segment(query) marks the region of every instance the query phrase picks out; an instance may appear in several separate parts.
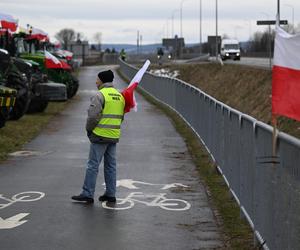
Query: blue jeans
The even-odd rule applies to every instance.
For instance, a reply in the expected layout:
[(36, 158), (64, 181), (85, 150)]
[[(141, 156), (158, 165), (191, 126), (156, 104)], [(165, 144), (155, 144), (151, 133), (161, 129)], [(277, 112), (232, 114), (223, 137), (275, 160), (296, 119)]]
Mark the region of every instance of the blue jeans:
[(90, 148), (89, 156), (83, 188), (81, 195), (92, 198), (94, 197), (96, 182), (100, 164), (103, 156), (104, 156), (104, 176), (106, 187), (105, 195), (112, 197), (115, 197), (116, 189), (116, 143), (107, 143), (99, 144), (91, 143)]

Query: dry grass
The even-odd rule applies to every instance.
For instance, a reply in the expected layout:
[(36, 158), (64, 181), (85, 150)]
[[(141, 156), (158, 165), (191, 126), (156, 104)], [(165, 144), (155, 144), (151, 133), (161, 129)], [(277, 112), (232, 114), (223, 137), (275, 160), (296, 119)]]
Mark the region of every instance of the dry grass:
[(63, 110), (66, 106), (68, 102), (61, 102), (57, 103), (50, 103), (44, 112), (33, 114), (23, 116), (22, 118), (16, 121), (7, 121), (5, 127), (0, 129), (0, 161), (6, 159), (8, 154), (15, 151), (20, 149), (23, 145), (31, 140), (38, 135), (41, 130), (46, 126), (51, 118)]
[[(231, 65), (227, 64), (223, 66), (208, 63), (206, 64), (171, 65), (162, 67), (172, 70), (179, 70), (180, 74), (178, 78), (196, 86), (208, 94), (214, 97), (220, 101), (240, 111), (268, 124), (271, 124), (271, 89), (272, 75), (270, 70), (261, 69), (239, 65)], [(279, 120), (279, 129), (300, 139), (300, 122), (282, 117)]]

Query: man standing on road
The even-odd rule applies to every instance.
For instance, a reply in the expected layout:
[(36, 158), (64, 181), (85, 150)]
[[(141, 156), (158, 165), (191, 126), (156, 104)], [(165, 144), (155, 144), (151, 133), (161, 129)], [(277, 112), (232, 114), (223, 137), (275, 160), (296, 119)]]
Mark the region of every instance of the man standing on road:
[(82, 201), (88, 203), (93, 203), (97, 176), (102, 157), (104, 156), (104, 176), (106, 187), (105, 193), (99, 197), (99, 201), (116, 202), (115, 194), (116, 192), (116, 144), (119, 140), (121, 133), (121, 124), (123, 120), (125, 101), (121, 93), (118, 92), (114, 87), (112, 82), (114, 77), (112, 70), (99, 72), (96, 82), (96, 85), (99, 90), (96, 95), (91, 98), (91, 103), (88, 110), (88, 116), (86, 124), (86, 128), (89, 139), (91, 143), (84, 182), (81, 194), (76, 196), (72, 196), (72, 199), (76, 201)]

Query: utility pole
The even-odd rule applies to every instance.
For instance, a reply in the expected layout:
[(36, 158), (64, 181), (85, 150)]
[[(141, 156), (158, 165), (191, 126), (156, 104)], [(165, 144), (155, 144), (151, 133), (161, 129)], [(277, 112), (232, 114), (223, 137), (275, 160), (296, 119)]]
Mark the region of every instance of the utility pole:
[(202, 53), (202, 0), (200, 0), (199, 3), (199, 20), (200, 24), (199, 22), (200, 28), (200, 32), (199, 30), (200, 34), (200, 38), (199, 45), (200, 57)]
[(216, 62), (218, 59), (218, 0), (216, 0), (216, 49), (215, 47), (216, 55)]
[(142, 39), (143, 39), (142, 35), (140, 35), (140, 53), (142, 53)]
[(137, 32), (137, 56), (139, 53), (139, 40), (140, 36), (139, 33), (139, 29)]

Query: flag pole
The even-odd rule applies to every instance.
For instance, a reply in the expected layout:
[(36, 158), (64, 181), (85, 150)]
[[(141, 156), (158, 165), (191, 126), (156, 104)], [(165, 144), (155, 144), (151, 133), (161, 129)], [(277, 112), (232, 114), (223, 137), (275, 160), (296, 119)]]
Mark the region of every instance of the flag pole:
[(274, 114), (272, 114), (272, 120), (273, 130), (272, 145), (272, 156), (275, 157), (276, 157), (277, 145), (277, 116)]

